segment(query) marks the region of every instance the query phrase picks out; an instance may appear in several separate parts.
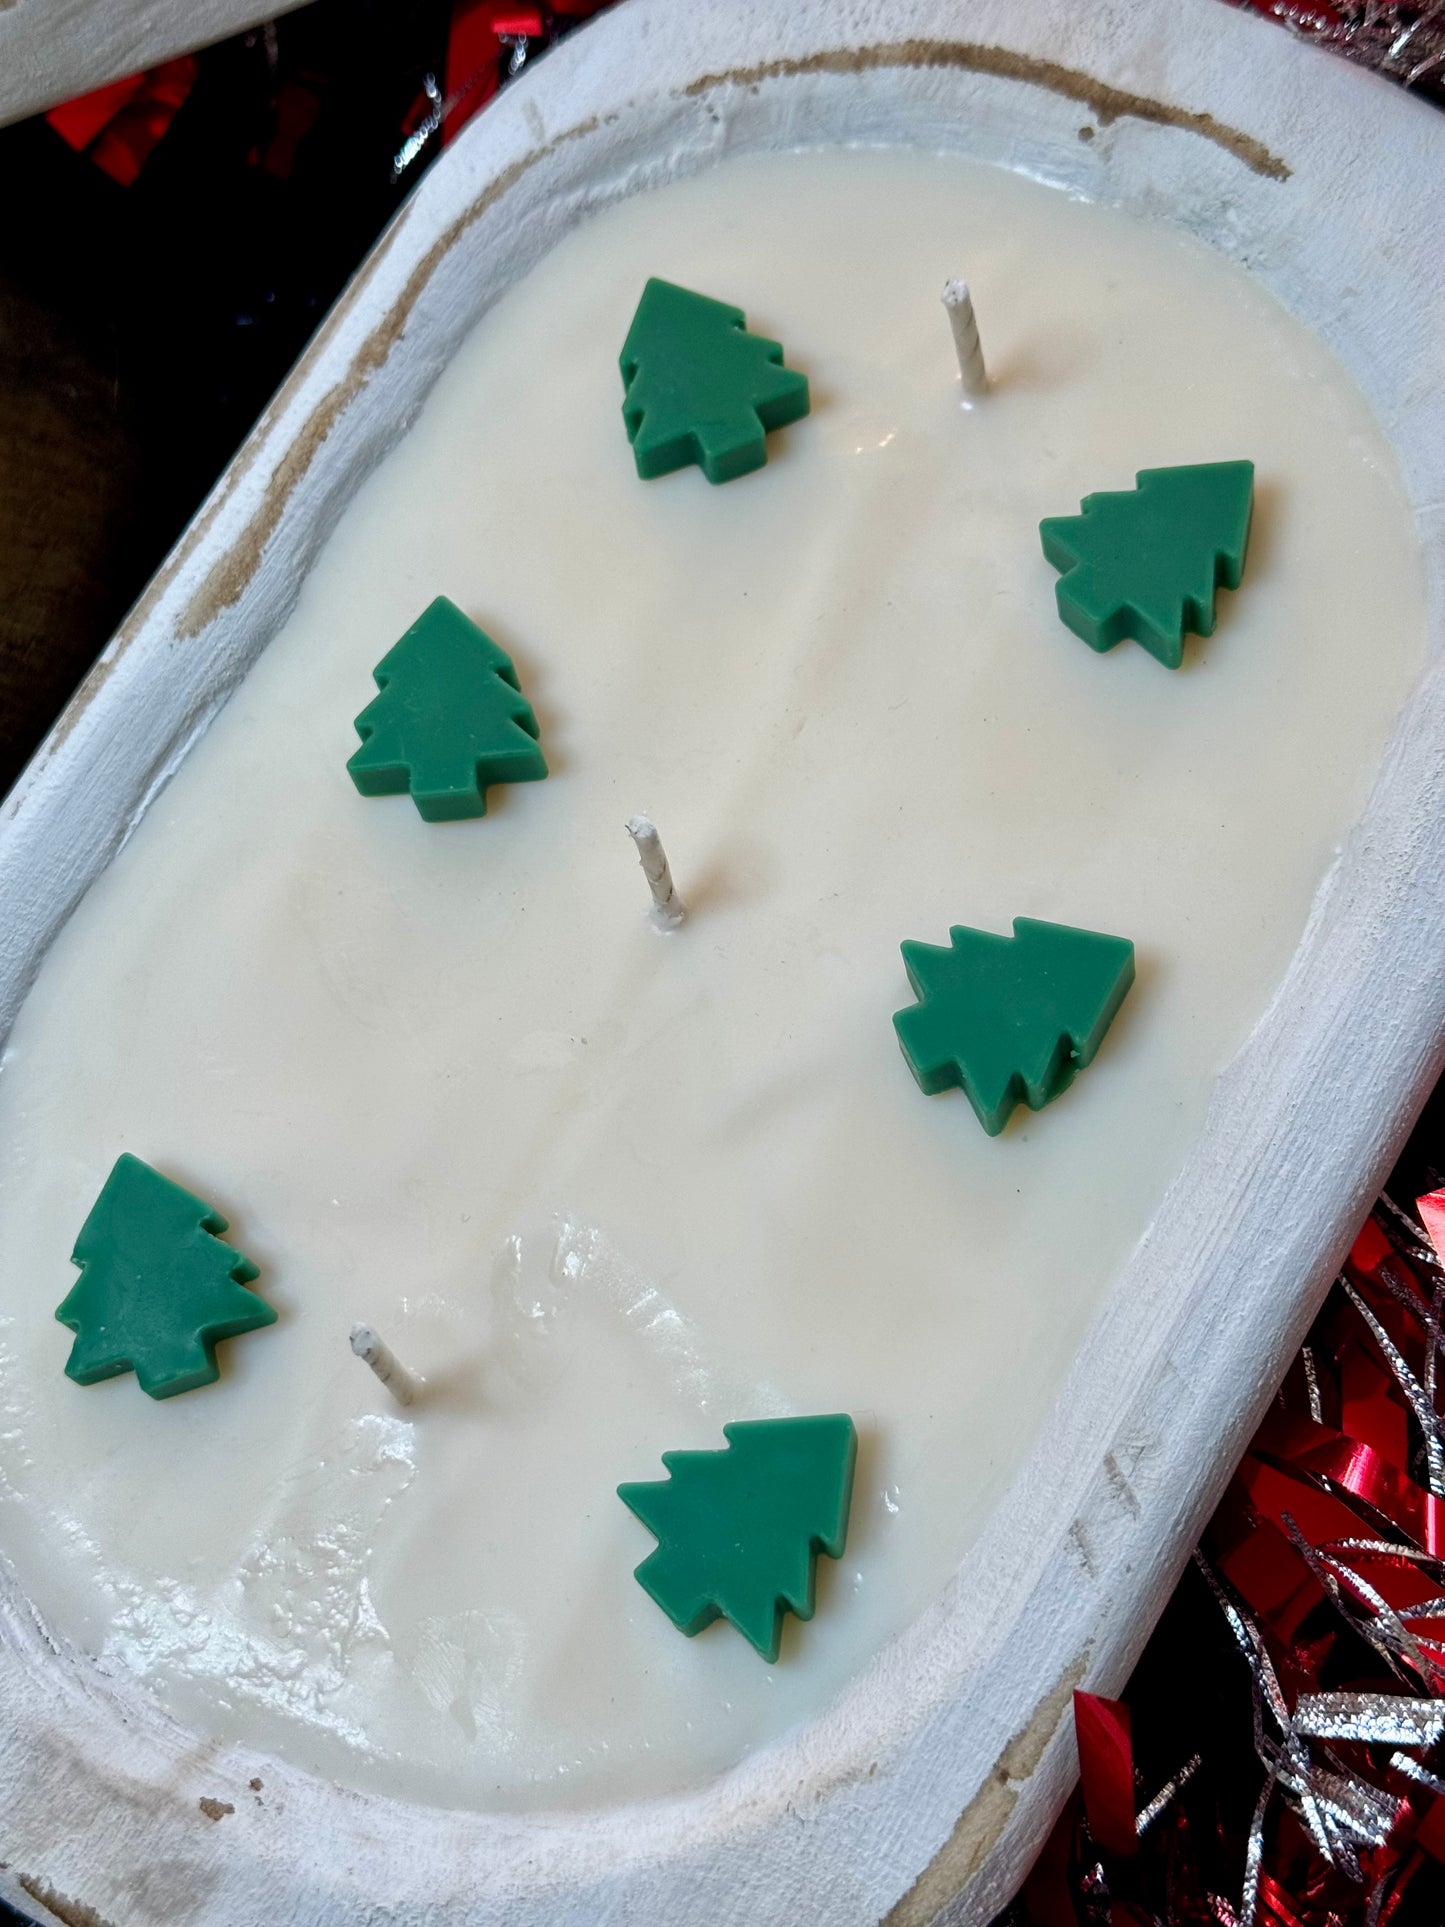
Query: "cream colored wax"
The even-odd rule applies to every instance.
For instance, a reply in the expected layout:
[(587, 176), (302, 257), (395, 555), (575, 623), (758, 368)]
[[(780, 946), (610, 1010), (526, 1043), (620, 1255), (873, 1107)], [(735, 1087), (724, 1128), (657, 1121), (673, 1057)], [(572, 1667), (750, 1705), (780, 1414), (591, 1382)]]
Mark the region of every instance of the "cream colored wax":
[[(403, 443), (359, 490), (276, 639), (60, 937), (22, 1013), (0, 1075), (0, 1542), (50, 1625), (116, 1669), (130, 1669), (202, 1735), (242, 1738), (350, 1783), (463, 1806), (606, 1801), (693, 1784), (810, 1713), (941, 1590), (1030, 1448), (1076, 1344), (1198, 1133), (1212, 1084), (1264, 1009), (1369, 780), (1422, 651), (1422, 567), (1392, 456), (1338, 366), (1251, 278), (1189, 239), (950, 158), (836, 151), (737, 163), (620, 206), (573, 235), (476, 328)], [(618, 1481), (659, 1476), (665, 1448), (718, 1446), (729, 1419), (845, 1409), (862, 1434), (850, 1543), (771, 1669), (725, 1624), (685, 1640), (630, 1577), (653, 1541), (613, 1495)], [(909, 998), (897, 946), (963, 922), (1003, 931), (1020, 914), (1131, 936), (1139, 978), (1095, 1065), (1051, 1108), (987, 1139), (961, 1094), (925, 1099), (901, 1059), (889, 1019)], [(280, 1322), (226, 1347), (220, 1384), (156, 1405), (127, 1377), (83, 1391), (62, 1376), (70, 1336), (54, 1320), (76, 1231), (120, 1150), (140, 1154), (223, 1210)], [(1059, 623), (1036, 524), (1148, 466), (1238, 457), (1257, 463), (1257, 516), (1246, 583), (1173, 675), (1131, 643), (1098, 657)], [(493, 793), (485, 820), (428, 827), (406, 799), (361, 800), (344, 770), (375, 662), (435, 593), (449, 594), (513, 654), (540, 721), (550, 780)], [(650, 273), (737, 302), (812, 380), (813, 414), (770, 440), (766, 471), (715, 489), (694, 469), (642, 484), (625, 438), (616, 355)], [(992, 392), (965, 411), (940, 288), (962, 274), (975, 294)], [(624, 823), (645, 810), (662, 828), (688, 921), (660, 934)], [(403, 1410), (349, 1351), (353, 1324), (371, 1323), (427, 1388)]]

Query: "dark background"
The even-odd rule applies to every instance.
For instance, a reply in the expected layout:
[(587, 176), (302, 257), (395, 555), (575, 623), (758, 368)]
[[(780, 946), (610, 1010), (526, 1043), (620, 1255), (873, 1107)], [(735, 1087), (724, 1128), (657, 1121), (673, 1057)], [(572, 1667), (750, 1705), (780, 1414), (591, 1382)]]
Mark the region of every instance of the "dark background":
[[(427, 78), (446, 91), (453, 0), (315, 0), (315, 4), (197, 55), (185, 100), (129, 185), (105, 172), (100, 139), (75, 152), (44, 117), (0, 129), (0, 519), (0, 796), (8, 789), (73, 689), (160, 563), (378, 233), (441, 147), (435, 137), (396, 179), (395, 159), (427, 104)], [(525, 36), (472, 33), (485, 66), (445, 125), (449, 134), (512, 67), (529, 62), (606, 0), (567, 0), (567, 7), (517, 7), (515, 16), (539, 15), (543, 31)], [(139, 118), (133, 105), (115, 123), (122, 133)]]

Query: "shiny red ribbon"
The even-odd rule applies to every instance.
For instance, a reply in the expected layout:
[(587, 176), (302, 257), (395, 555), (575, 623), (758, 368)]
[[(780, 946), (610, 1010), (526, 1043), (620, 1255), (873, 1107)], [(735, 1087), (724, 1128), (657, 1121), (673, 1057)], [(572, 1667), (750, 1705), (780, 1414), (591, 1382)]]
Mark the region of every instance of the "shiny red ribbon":
[(187, 54), (150, 71), (123, 78), (51, 109), (45, 117), (48, 125), (76, 152), (88, 151), (93, 163), (122, 186), (132, 185), (152, 152), (166, 134), (193, 87), (199, 70), (196, 60)]

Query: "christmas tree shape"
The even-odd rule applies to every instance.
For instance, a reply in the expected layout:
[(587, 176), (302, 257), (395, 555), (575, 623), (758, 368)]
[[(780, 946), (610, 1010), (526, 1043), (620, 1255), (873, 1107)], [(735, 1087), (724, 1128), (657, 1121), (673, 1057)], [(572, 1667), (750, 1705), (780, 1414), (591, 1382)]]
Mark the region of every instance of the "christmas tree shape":
[(988, 1134), (998, 1135), (1019, 1100), (1036, 1111), (1060, 1095), (1095, 1055), (1134, 978), (1134, 946), (1127, 940), (1065, 925), (1015, 918), (1012, 938), (961, 926), (950, 929), (950, 947), (907, 941), (901, 947), (907, 975), (919, 1003), (895, 1014), (894, 1024), (905, 1057), (920, 1087), (930, 1095), (961, 1085)]
[(1079, 516), (1047, 518), (1039, 525), (1045, 558), (1063, 573), (1055, 588), (1059, 613), (1066, 625), (1099, 653), (1130, 636), (1168, 668), (1180, 667), (1186, 630), (1208, 637), (1214, 631), (1216, 587), (1238, 588), (1244, 568), (1252, 513), (1254, 465), (1249, 461), (1234, 461), (1140, 471), (1135, 491), (1095, 493), (1083, 499)]
[(421, 816), (430, 823), (485, 815), (487, 785), (539, 780), (548, 774), (534, 711), (520, 692), (512, 660), (447, 597), (437, 597), (372, 672), (380, 692), (354, 721), (363, 743), (346, 765), (357, 789), (364, 797), (410, 793)]
[(251, 1262), (219, 1239), (228, 1222), (210, 1206), (129, 1153), (116, 1162), (76, 1241), (71, 1260), (82, 1274), (56, 1312), (57, 1319), (77, 1335), (65, 1371), (72, 1380), (86, 1386), (133, 1369), (142, 1390), (155, 1399), (167, 1398), (217, 1380), (216, 1343), (275, 1322), (276, 1310), (245, 1286), (259, 1274)]
[(617, 1494), (659, 1540), (656, 1550), (636, 1568), (635, 1577), (678, 1628), (691, 1638), (721, 1616), (727, 1618), (770, 1664), (779, 1657), (783, 1612), (790, 1610), (803, 1620), (813, 1617), (816, 1555), (840, 1558), (845, 1545), (856, 1454), (856, 1433), (851, 1418), (842, 1414), (732, 1423), (723, 1427), (727, 1450), (670, 1451), (661, 1458), (670, 1475), (666, 1481), (623, 1484)]
[(639, 476), (650, 480), (695, 461), (714, 485), (762, 467), (767, 459), (766, 432), (805, 417), (810, 404), (807, 376), (782, 366), (781, 344), (747, 332), (742, 310), (654, 277), (646, 284), (619, 359), (626, 393), (622, 409)]

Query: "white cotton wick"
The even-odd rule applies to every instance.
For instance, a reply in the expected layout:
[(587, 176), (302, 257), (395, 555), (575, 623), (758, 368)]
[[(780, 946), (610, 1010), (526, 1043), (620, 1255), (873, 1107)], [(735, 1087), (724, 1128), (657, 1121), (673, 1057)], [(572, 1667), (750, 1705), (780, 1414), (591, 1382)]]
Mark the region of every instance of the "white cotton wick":
[(945, 285), (942, 298), (950, 320), (959, 366), (965, 400), (977, 399), (988, 391), (988, 378), (983, 356), (973, 301), (967, 284), (962, 279), (951, 279)]
[(353, 1353), (366, 1364), (397, 1401), (402, 1406), (411, 1406), (420, 1388), (420, 1382), (399, 1361), (373, 1327), (358, 1324), (351, 1330), (350, 1343)]
[(651, 917), (657, 928), (675, 931), (686, 917), (686, 908), (675, 887), (667, 857), (655, 826), (647, 816), (639, 815), (627, 820), (626, 829), (635, 842), (640, 862), (652, 895)]

